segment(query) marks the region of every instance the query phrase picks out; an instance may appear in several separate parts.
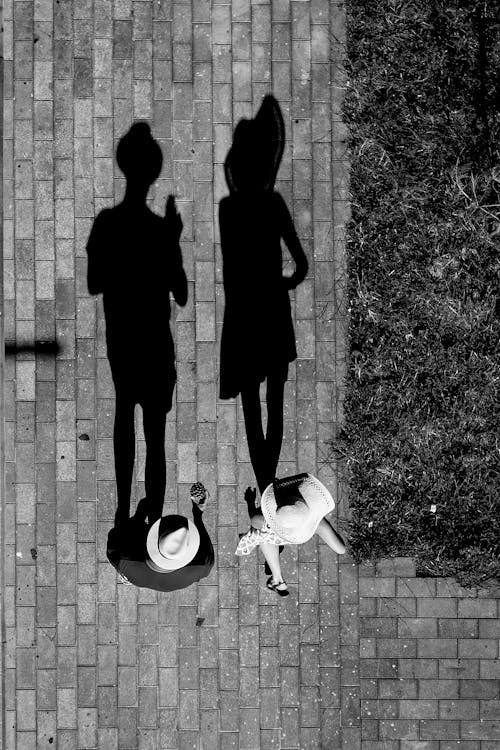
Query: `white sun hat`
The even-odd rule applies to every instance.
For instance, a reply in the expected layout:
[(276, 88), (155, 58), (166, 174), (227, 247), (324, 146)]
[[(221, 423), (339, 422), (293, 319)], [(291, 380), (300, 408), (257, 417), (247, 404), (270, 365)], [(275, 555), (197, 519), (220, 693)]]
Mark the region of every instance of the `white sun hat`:
[(300, 499), (299, 492), (304, 502), (282, 505), (278, 508), (273, 484), (268, 485), (261, 497), (261, 510), (269, 527), (283, 540), (293, 544), (300, 544), (310, 539), (314, 534), (322, 518), (335, 509), (335, 503), (330, 491), (316, 478), (310, 474), (302, 474), (278, 480), (278, 490), (295, 495)]
[(170, 533), (169, 528), (169, 521), (173, 517), (167, 515), (157, 520), (151, 527), (147, 536), (147, 551), (151, 561), (146, 560), (147, 563), (152, 562), (155, 569), (159, 568), (163, 571), (169, 571), (178, 569), (186, 565), (193, 560), (200, 546), (200, 537), (198, 529), (191, 520), (185, 519), (188, 525), (186, 531), (186, 535), (184, 543), (177, 552), (170, 553), (168, 554), (160, 549), (160, 539), (166, 534)]

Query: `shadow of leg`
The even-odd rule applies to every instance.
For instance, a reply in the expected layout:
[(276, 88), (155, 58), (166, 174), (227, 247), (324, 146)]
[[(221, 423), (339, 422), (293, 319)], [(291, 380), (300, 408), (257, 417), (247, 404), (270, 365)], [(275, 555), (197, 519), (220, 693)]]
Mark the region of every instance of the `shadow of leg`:
[(267, 485), (275, 478), (281, 451), (283, 436), (283, 421), (284, 387), (285, 382), (281, 376), (270, 375), (267, 380), (266, 398), (268, 417), (266, 435), (266, 452), (268, 459), (269, 473), (267, 479)]
[(267, 467), (268, 463), (267, 458), (265, 440), (263, 432), (259, 382), (255, 382), (246, 386), (242, 389), (241, 394), (247, 440), (249, 450), (250, 458), (260, 492), (262, 493), (269, 482), (267, 481), (268, 471)]
[(115, 516), (115, 526), (129, 519), (131, 487), (135, 455), (134, 402), (117, 394), (114, 427), (114, 448), (115, 472), (117, 491), (117, 508)]
[(147, 503), (147, 512), (149, 524), (153, 523), (162, 516), (166, 484), (165, 433), (167, 410), (156, 404), (148, 404), (143, 406), (143, 422), (146, 447), (145, 484)]

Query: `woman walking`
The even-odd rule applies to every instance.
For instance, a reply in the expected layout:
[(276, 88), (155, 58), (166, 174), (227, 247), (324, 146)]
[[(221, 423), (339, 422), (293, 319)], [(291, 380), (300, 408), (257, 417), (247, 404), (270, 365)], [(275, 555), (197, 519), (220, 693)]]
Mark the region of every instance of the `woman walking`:
[(262, 496), (260, 510), (255, 504), (255, 493), (248, 488), (245, 497), (247, 503), (251, 524), (250, 530), (240, 538), (236, 551), (236, 555), (247, 555), (259, 545), (266, 561), (266, 570), (270, 575), (265, 585), (282, 597), (290, 593), (281, 571), (279, 553), (279, 547), (291, 544), (297, 545), (306, 542), (316, 533), (336, 554), (344, 554), (346, 550), (345, 543), (324, 516), (336, 507), (333, 498), (325, 486), (317, 479), (310, 474), (300, 474), (281, 480), (276, 480), (266, 488)]

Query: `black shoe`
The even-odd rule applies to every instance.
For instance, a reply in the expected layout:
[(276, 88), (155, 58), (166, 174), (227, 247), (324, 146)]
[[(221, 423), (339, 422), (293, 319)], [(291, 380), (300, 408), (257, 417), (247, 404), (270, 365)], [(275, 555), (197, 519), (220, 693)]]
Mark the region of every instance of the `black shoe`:
[(266, 583), (266, 587), (271, 590), (276, 592), (280, 597), (287, 597), (290, 593), (288, 589), (279, 589), (278, 586), (287, 586), (286, 582), (283, 580), (273, 584), (272, 581), (272, 577), (269, 577)]

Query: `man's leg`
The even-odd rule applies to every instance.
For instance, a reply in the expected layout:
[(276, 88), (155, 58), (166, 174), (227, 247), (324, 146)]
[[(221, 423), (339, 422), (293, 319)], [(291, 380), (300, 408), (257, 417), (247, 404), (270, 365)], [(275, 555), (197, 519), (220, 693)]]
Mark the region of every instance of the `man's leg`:
[(153, 523), (162, 516), (166, 484), (165, 433), (167, 411), (162, 405), (146, 404), (143, 408), (143, 422), (146, 445), (145, 484), (149, 524)]
[(117, 510), (115, 516), (115, 526), (129, 519), (131, 487), (135, 455), (134, 403), (128, 399), (117, 394), (116, 398), (114, 428), (114, 448), (115, 472), (117, 491)]

